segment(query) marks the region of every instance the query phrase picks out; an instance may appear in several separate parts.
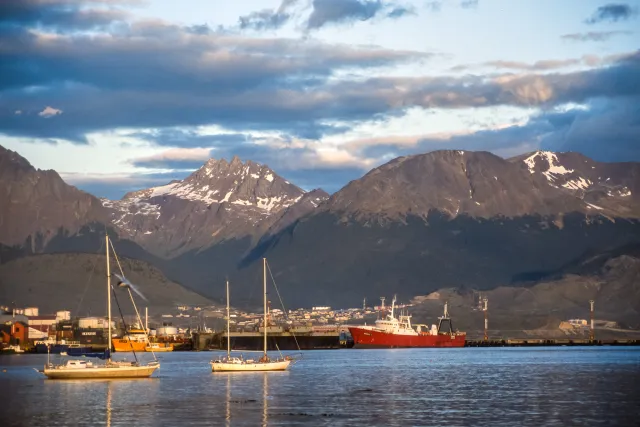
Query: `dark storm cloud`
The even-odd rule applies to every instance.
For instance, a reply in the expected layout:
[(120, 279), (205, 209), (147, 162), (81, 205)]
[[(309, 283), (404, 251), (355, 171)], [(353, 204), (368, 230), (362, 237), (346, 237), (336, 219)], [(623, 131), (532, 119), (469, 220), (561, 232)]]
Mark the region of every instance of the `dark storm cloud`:
[(307, 29), (312, 30), (318, 29), (329, 24), (343, 24), (358, 21), (365, 21), (383, 15), (389, 18), (396, 18), (415, 13), (413, 7), (407, 7), (391, 2), (384, 2), (380, 0), (313, 0), (312, 5), (312, 11), (307, 21), (306, 25)]
[(592, 16), (585, 21), (588, 24), (594, 24), (606, 21), (611, 22), (615, 22), (628, 19), (637, 15), (637, 10), (626, 4), (615, 4), (611, 3), (600, 7), (594, 12)]
[(602, 42), (607, 41), (611, 38), (615, 36), (622, 35), (629, 35), (633, 33), (630, 31), (594, 31), (596, 32), (576, 33), (566, 34), (561, 36), (562, 39), (571, 41), (582, 42), (593, 41), (598, 42)]
[(282, 0), (282, 1), (278, 9), (267, 9), (253, 12), (239, 18), (239, 28), (244, 29), (264, 30), (271, 29), (278, 29), (287, 23), (291, 17), (289, 11), (297, 2), (297, 0)]

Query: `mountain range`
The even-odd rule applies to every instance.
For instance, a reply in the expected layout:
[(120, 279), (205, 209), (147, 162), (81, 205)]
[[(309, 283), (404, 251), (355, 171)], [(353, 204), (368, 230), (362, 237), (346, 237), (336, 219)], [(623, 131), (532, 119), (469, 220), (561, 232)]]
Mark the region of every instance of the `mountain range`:
[[(444, 288), (487, 290), (503, 286), (526, 286), (588, 254), (608, 251), (640, 242), (640, 163), (600, 163), (574, 152), (558, 153), (538, 151), (506, 160), (487, 152), (447, 150), (396, 158), (353, 181), (331, 196), (319, 189), (306, 192), (264, 165), (234, 158), (230, 161), (211, 159), (185, 179), (127, 194), (120, 200), (99, 199), (65, 183), (56, 172), (37, 170), (18, 154), (0, 147), (0, 262), (10, 264), (13, 259), (45, 253), (97, 253), (106, 229), (120, 255), (152, 264), (173, 281), (209, 298), (223, 297), (225, 277), (230, 279), (233, 300), (239, 305), (260, 305), (261, 258), (266, 256), (283, 301), (290, 307), (318, 305), (358, 306), (365, 297), (370, 301), (395, 292), (405, 300)], [(21, 286), (13, 282), (1, 286)]]

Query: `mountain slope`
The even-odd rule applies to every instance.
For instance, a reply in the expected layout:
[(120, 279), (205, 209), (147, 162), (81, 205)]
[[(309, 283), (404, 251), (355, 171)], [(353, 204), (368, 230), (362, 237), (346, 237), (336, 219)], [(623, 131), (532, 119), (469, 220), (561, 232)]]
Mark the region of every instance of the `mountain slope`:
[[(490, 336), (494, 337), (567, 338), (588, 338), (586, 331), (560, 330), (560, 322), (572, 319), (589, 319), (590, 300), (595, 300), (595, 320), (600, 321), (610, 321), (619, 323), (618, 331), (596, 329), (596, 337), (602, 339), (607, 336), (615, 337), (631, 326), (634, 330), (636, 340), (640, 334), (640, 260), (636, 246), (624, 248), (614, 253), (602, 253), (581, 258), (571, 268), (558, 271), (555, 275), (525, 287), (500, 287), (480, 294), (488, 299)], [(415, 298), (416, 306), (411, 310), (416, 322), (422, 321), (432, 323), (441, 312), (443, 303), (448, 300), (455, 327), (468, 331), (473, 338), (481, 338), (484, 314), (478, 307), (478, 292), (443, 289), (426, 296)], [(575, 269), (575, 265), (581, 265), (587, 268)]]
[[(429, 153), (398, 158), (369, 172), (362, 178), (352, 182), (331, 197), (321, 210), (337, 214), (345, 218), (352, 217), (360, 220), (373, 219), (379, 221), (400, 220), (409, 215), (425, 217), (430, 211), (439, 211), (452, 218), (461, 215), (485, 218), (500, 217), (515, 217), (527, 215), (558, 215), (570, 212), (604, 211), (617, 216), (640, 217), (640, 207), (635, 189), (640, 185), (640, 169), (637, 164), (628, 168), (618, 165), (597, 164), (586, 174), (562, 165), (555, 154), (541, 152), (518, 159), (506, 160), (487, 152), (451, 151), (437, 151)], [(572, 152), (560, 158), (571, 165), (577, 161)], [(602, 202), (602, 207), (589, 202)]]
[[(20, 306), (38, 306), (43, 313), (50, 313), (63, 309), (71, 310), (73, 315), (104, 315), (106, 306), (105, 257), (101, 255), (65, 253), (66, 254), (49, 254), (29, 256), (0, 265), (0, 301), (14, 301)], [(178, 305), (210, 305), (211, 301), (170, 281), (156, 268), (145, 262), (121, 257), (120, 262), (127, 278), (133, 282), (149, 300), (148, 302), (137, 299), (136, 303), (140, 307), (148, 305), (150, 312), (154, 314), (173, 309)], [(118, 288), (118, 299), (125, 313), (134, 313), (127, 293)]]
[(281, 213), (301, 200), (305, 192), (279, 176), (266, 166), (249, 161), (243, 163), (237, 156), (230, 161), (211, 159), (199, 169), (182, 181), (175, 181), (167, 185), (133, 192), (126, 195), (119, 201), (103, 200), (104, 206), (112, 210), (112, 223), (122, 236), (133, 240), (157, 255), (172, 257), (193, 249), (201, 249), (226, 239), (234, 239), (249, 236), (256, 240), (280, 217)]
[(109, 214), (97, 198), (65, 183), (55, 171), (36, 170), (28, 161), (16, 153), (0, 146), (0, 244), (7, 246), (20, 246), (27, 245), (31, 252), (41, 251), (53, 236), (60, 231), (67, 233), (75, 233), (84, 225), (91, 222), (106, 222)]
[[(369, 299), (392, 292), (407, 297), (450, 286), (489, 289), (555, 270), (590, 251), (611, 249), (640, 241), (636, 190), (639, 184), (636, 164), (589, 165), (606, 169), (600, 181), (590, 175), (581, 175), (578, 166), (563, 166), (554, 160), (552, 171), (536, 163), (531, 167), (532, 156), (548, 158), (546, 153), (534, 153), (519, 159), (504, 160), (489, 153), (442, 151), (392, 160), (343, 188), (309, 215), (277, 234), (246, 257), (242, 267), (251, 270), (260, 257), (266, 256), (281, 276), (289, 297), (300, 303), (355, 305), (365, 296)], [(581, 178), (593, 182), (578, 187)]]
[(579, 153), (571, 152), (564, 153), (536, 152), (510, 159), (511, 162), (527, 169), (532, 176), (541, 175), (547, 179), (549, 185), (583, 201), (588, 211), (616, 217), (629, 218), (638, 218), (640, 214), (640, 163), (604, 163), (596, 162)]

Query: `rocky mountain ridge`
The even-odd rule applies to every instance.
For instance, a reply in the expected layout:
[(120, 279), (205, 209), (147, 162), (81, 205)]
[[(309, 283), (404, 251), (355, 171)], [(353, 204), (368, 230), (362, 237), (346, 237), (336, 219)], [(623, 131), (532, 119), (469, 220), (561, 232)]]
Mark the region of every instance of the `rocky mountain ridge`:
[[(172, 182), (166, 185), (128, 193), (120, 201), (102, 200), (103, 205), (112, 211), (112, 223), (122, 236), (133, 240), (157, 255), (171, 257), (189, 250), (200, 250), (225, 239), (249, 236), (256, 240), (278, 221), (286, 210), (295, 206), (290, 212), (295, 212), (294, 216), (301, 216), (315, 208), (305, 197), (305, 191), (283, 179), (267, 166), (250, 161), (244, 162), (235, 156), (231, 161), (211, 159), (185, 179)], [(319, 203), (327, 197), (326, 193), (317, 193), (314, 203)]]
[(32, 252), (42, 251), (46, 245), (61, 229), (68, 233), (76, 233), (83, 225), (93, 222), (107, 222), (109, 215), (97, 198), (64, 182), (57, 172), (50, 170), (40, 170), (35, 168), (25, 159), (17, 153), (0, 146), (0, 244), (7, 246), (26, 246)]
[(426, 217), (431, 211), (440, 211), (451, 219), (461, 215), (482, 218), (505, 217), (519, 217), (528, 215), (559, 216), (572, 212), (634, 218), (640, 217), (640, 199), (636, 196), (640, 191), (640, 164), (605, 164), (596, 162), (576, 153), (553, 153), (540, 151), (510, 159), (503, 159), (490, 153), (447, 150), (397, 158), (371, 171), (360, 179), (352, 182), (333, 195), (320, 211), (338, 214), (345, 220), (349, 218), (387, 222), (402, 221), (408, 216)]
[[(490, 153), (447, 150), (399, 158), (377, 168), (329, 197), (321, 190), (306, 192), (282, 178), (266, 166), (236, 158), (230, 162), (212, 159), (188, 177), (163, 186), (131, 192), (118, 201), (103, 200), (96, 203), (96, 214), (81, 214), (70, 224), (60, 220), (53, 237), (30, 252), (96, 252), (106, 226), (116, 234), (119, 254), (152, 262), (170, 279), (213, 298), (222, 296), (224, 286), (213, 286), (228, 277), (233, 283), (234, 301), (251, 294), (259, 277), (259, 259), (267, 256), (287, 304), (349, 306), (394, 291), (404, 298), (451, 286), (487, 289), (544, 275), (593, 250), (607, 250), (640, 241), (640, 163), (599, 163), (576, 153), (535, 152), (505, 160)], [(18, 188), (14, 182), (30, 183), (25, 171), (0, 179), (2, 187)], [(25, 222), (23, 235), (31, 238), (41, 232), (32, 223)], [(98, 200), (63, 183), (66, 193)], [(0, 245), (18, 245), (15, 240), (7, 239), (0, 233)], [(22, 221), (20, 209), (11, 212), (11, 221)], [(0, 250), (2, 260), (16, 258), (15, 253), (8, 257), (4, 246)], [(6, 195), (0, 201), (7, 205), (12, 199)], [(22, 158), (24, 171), (32, 167)]]

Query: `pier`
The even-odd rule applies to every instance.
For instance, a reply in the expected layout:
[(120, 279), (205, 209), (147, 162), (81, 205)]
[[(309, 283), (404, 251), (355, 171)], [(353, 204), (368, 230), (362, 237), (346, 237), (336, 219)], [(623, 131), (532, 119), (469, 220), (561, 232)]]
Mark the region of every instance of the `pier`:
[(556, 346), (640, 346), (640, 339), (597, 340), (581, 339), (507, 339), (503, 340), (467, 340), (464, 347), (536, 347), (547, 346), (551, 347)]

